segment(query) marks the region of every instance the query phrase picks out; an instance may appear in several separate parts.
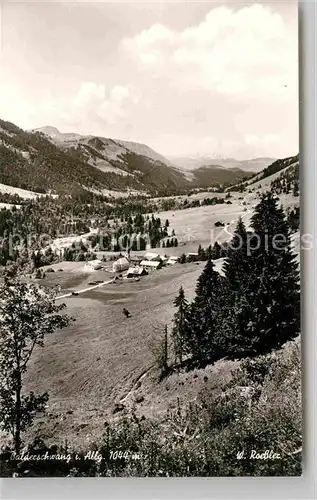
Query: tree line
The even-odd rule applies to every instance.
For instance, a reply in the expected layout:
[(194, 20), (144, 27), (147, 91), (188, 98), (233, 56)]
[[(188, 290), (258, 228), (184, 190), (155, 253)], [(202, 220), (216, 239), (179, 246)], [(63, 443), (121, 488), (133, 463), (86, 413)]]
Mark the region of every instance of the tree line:
[(186, 300), (185, 293), (182, 287), (174, 302), (177, 309), (172, 328), (172, 333), (176, 362), (182, 365), (184, 361), (190, 367), (200, 367), (224, 357), (241, 357), (266, 353), (292, 339), (300, 332), (300, 304), (298, 264), (290, 246), (290, 227), (282, 208), (278, 208), (277, 199), (270, 193), (263, 196), (251, 220), (252, 231), (247, 231), (240, 217), (232, 240), (226, 251), (226, 259), (223, 266), (223, 275), (216, 272), (210, 255), (203, 271), (197, 282), (195, 299), (190, 303)]

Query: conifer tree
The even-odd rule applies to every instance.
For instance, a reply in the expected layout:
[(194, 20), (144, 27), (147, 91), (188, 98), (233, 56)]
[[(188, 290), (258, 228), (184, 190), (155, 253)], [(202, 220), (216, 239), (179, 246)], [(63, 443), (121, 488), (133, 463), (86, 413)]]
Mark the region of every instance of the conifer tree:
[(206, 260), (206, 253), (204, 249), (202, 248), (201, 243), (198, 247), (197, 254), (198, 252), (198, 259), (202, 261)]
[(221, 247), (217, 241), (216, 241), (212, 250), (212, 258), (216, 260), (222, 257)]
[(253, 315), (252, 302), (249, 297), (252, 277), (252, 267), (251, 258), (248, 254), (248, 242), (249, 235), (240, 216), (232, 240), (229, 242), (226, 259), (223, 266), (223, 270), (228, 282), (229, 294), (228, 299), (231, 305), (230, 313), (225, 321), (227, 326), (231, 331), (230, 341), (228, 345), (228, 354), (235, 354), (248, 349), (252, 352), (251, 342), (248, 339), (248, 327), (250, 320)]
[(206, 251), (206, 260), (209, 260), (213, 258), (213, 250), (211, 245), (209, 245)]
[(186, 299), (183, 287), (180, 287), (178, 296), (174, 299), (174, 306), (177, 307), (177, 311), (174, 316), (174, 324), (172, 332), (172, 337), (174, 346), (175, 358), (175, 362), (182, 363), (183, 355), (186, 351), (186, 343), (188, 335), (189, 315), (189, 305)]
[(234, 236), (228, 251), (228, 257), (224, 265), (224, 271), (230, 287), (232, 304), (231, 326), (232, 334), (229, 349), (232, 354), (238, 352), (246, 354), (263, 353), (279, 347), (286, 341), (293, 338), (298, 333), (300, 320), (299, 301), (298, 268), (290, 246), (290, 232), (288, 224), (282, 209), (278, 207), (277, 202), (272, 193), (264, 194), (256, 209), (255, 213), (251, 220), (253, 233), (246, 232), (243, 222), (239, 220)]
[(300, 304), (298, 264), (291, 248), (290, 239), (290, 228), (284, 213), (278, 206), (277, 200), (271, 192), (263, 196), (251, 220), (254, 232), (260, 243), (251, 255), (251, 265), (252, 271), (249, 292), (253, 309), (253, 316), (250, 327), (253, 334), (252, 339), (257, 352), (266, 352), (279, 347), (288, 340), (292, 339), (299, 333), (300, 325)]
[(250, 257), (247, 255), (248, 251), (248, 235), (244, 224), (240, 216), (233, 237), (228, 246), (227, 257), (223, 265), (223, 269), (228, 280), (232, 291), (239, 293), (243, 293), (242, 289), (249, 276), (250, 268)]
[(183, 253), (182, 253), (179, 259), (179, 263), (183, 264), (186, 263), (186, 255)]
[(206, 265), (198, 280), (196, 288), (196, 295), (190, 309), (190, 327), (187, 341), (192, 357), (192, 361), (194, 365), (199, 366), (219, 358), (225, 353), (227, 341), (222, 335), (222, 321), (227, 313), (226, 301), (227, 291), (227, 285), (226, 281), (219, 273), (214, 270), (214, 265), (212, 261), (208, 260)]

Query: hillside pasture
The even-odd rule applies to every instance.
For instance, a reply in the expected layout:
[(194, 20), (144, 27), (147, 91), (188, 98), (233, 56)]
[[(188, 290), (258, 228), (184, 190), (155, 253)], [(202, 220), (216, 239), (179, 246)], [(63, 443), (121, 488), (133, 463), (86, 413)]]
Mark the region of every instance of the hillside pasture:
[[(48, 391), (50, 398), (48, 408), (48, 417), (39, 417), (37, 425), (42, 426), (46, 438), (62, 442), (65, 437), (85, 443), (86, 433), (78, 437), (78, 428), (85, 421), (90, 439), (102, 431), (101, 422), (112, 416), (113, 405), (126, 397), (134, 386), (135, 381), (147, 371), (155, 370), (155, 360), (152, 347), (161, 339), (165, 323), (170, 326), (174, 311), (173, 301), (182, 285), (189, 300), (193, 297), (197, 279), (202, 271), (204, 263), (192, 264), (177, 264), (154, 272), (135, 283), (123, 282), (107, 285), (64, 300), (67, 305), (67, 313), (76, 318), (76, 322), (66, 329), (55, 333), (47, 338), (45, 348), (36, 351), (27, 378), (29, 388), (36, 387), (38, 392)], [(48, 273), (42, 284), (54, 286), (58, 280), (63, 290), (71, 288), (79, 290), (86, 287), (87, 280), (99, 278), (100, 271), (91, 273), (89, 277), (83, 273), (65, 270), (59, 273)], [(126, 318), (121, 311), (124, 306), (131, 312), (131, 318)], [(152, 411), (153, 404), (148, 398), (145, 411)], [(174, 394), (175, 400), (180, 394), (178, 389)], [(149, 384), (156, 386), (157, 379)], [(221, 261), (216, 265), (220, 269), (222, 265)], [(186, 392), (184, 386), (184, 396), (186, 400)]]

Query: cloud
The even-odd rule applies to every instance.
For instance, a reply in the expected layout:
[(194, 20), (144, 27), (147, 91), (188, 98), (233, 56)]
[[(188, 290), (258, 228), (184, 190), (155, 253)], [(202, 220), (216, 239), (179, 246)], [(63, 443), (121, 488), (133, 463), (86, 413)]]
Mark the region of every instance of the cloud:
[[(126, 5), (101, 3), (98, 22), (89, 22), (93, 29), (85, 31), (85, 44), (81, 36), (83, 27), (92, 19), (90, 8), (72, 10), (70, 22), (65, 25), (65, 9), (61, 14), (57, 6), (40, 9), (40, 22), (21, 4), (6, 7), (5, 42), (1, 56), (0, 103), (1, 117), (11, 120), (24, 128), (52, 125), (64, 132), (74, 132), (99, 135), (143, 142), (166, 155), (210, 155), (235, 156), (241, 159), (258, 156), (284, 157), (295, 154), (298, 148), (297, 35), (296, 26), (297, 12), (295, 2), (281, 2), (251, 5), (232, 2), (223, 2), (227, 6), (216, 7), (214, 3), (188, 2), (183, 4), (159, 2), (148, 7), (141, 3), (132, 3), (128, 10)], [(69, 28), (77, 38), (77, 44), (69, 44)], [(22, 52), (16, 32), (22, 34), (25, 41)], [(53, 28), (47, 32), (47, 24)]]
[(258, 147), (265, 147), (271, 143), (276, 143), (280, 140), (280, 136), (277, 134), (265, 134), (262, 136), (258, 136), (254, 134), (247, 134), (244, 136), (244, 140), (247, 145)]
[[(0, 105), (9, 101), (10, 119), (26, 129), (45, 125), (54, 125), (62, 131), (77, 131), (84, 134), (95, 133), (111, 135), (111, 127), (129, 119), (139, 99), (135, 89), (132, 85), (115, 85), (109, 88), (102, 83), (88, 81), (79, 84), (73, 96), (57, 98), (53, 96), (47, 99), (39, 99), (36, 106), (21, 97), (15, 89), (7, 89), (6, 99), (1, 91), (0, 96)], [(8, 106), (1, 106), (4, 111)], [(21, 109), (21, 101), (25, 105)], [(21, 120), (21, 110), (24, 114)], [(9, 116), (4, 112), (4, 118)], [(13, 106), (15, 101), (17, 105)]]
[(160, 24), (154, 25), (131, 38), (125, 38), (121, 44), (121, 49), (138, 64), (140, 70), (176, 82), (184, 89), (201, 88), (215, 91), (220, 94), (227, 94), (238, 98), (247, 94), (252, 98), (290, 99), (297, 91), (296, 85), (297, 79), (296, 37), (288, 31), (281, 15), (272, 11), (269, 7), (256, 4), (236, 11), (227, 7), (220, 7), (212, 9), (200, 24), (180, 31), (172, 30)]
[(80, 108), (84, 108), (89, 105), (93, 103), (97, 103), (100, 101), (104, 100), (106, 92), (104, 85), (100, 84), (99, 85), (93, 82), (86, 82), (83, 83), (73, 99), (73, 106)]
[(115, 123), (128, 117), (132, 107), (138, 102), (138, 97), (134, 88), (132, 85), (117, 85), (107, 89), (104, 84), (92, 82), (83, 82), (80, 86), (68, 107), (68, 119), (65, 120), (69, 122), (85, 123), (86, 120), (91, 120), (92, 123), (99, 119), (103, 122), (105, 126)]

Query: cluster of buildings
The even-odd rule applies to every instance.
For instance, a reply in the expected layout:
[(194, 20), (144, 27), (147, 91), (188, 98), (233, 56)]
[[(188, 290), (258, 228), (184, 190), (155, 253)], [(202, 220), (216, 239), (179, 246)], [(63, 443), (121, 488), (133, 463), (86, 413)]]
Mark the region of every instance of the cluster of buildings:
[(159, 269), (166, 265), (171, 265), (175, 264), (178, 260), (178, 256), (169, 256), (171, 257), (162, 256), (156, 253), (151, 252), (147, 252), (142, 256), (135, 255), (133, 256), (125, 256), (121, 258), (114, 262), (113, 267), (113, 272), (118, 272), (127, 271), (127, 277), (137, 276), (141, 276), (149, 272), (154, 270)]
[[(161, 267), (175, 264), (180, 258), (176, 256), (163, 256), (153, 252), (146, 252), (143, 256), (137, 255), (127, 255), (120, 256), (117, 260), (113, 262), (112, 271), (115, 273), (121, 273), (125, 272), (127, 277), (136, 277), (148, 274), (151, 271), (162, 268)], [(108, 264), (98, 259), (86, 262), (85, 266), (85, 270), (90, 271), (99, 270), (105, 267)]]

